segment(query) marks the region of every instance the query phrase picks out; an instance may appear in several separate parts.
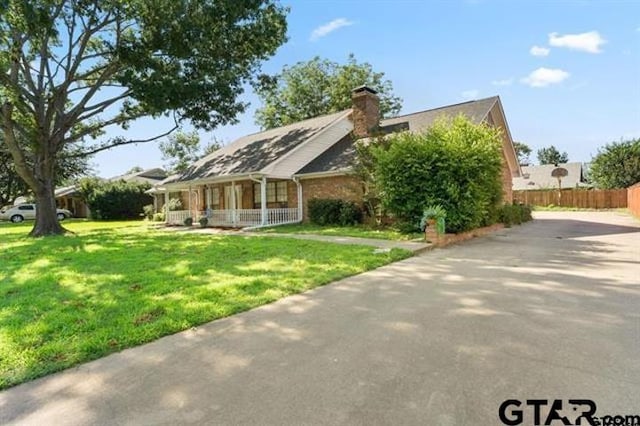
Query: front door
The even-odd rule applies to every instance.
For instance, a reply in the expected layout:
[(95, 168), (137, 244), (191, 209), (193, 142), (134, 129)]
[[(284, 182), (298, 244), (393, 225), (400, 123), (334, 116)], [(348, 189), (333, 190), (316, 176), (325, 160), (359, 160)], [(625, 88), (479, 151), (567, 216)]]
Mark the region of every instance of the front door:
[(236, 194), (235, 195), (236, 203), (235, 208), (232, 203), (233, 201), (231, 196), (232, 192), (232, 185), (227, 185), (224, 189), (224, 209), (229, 210), (236, 208), (237, 209), (242, 209), (242, 185), (235, 185), (235, 190)]
[(224, 187), (224, 208), (226, 211), (226, 221), (230, 224), (236, 224), (238, 217), (238, 213), (233, 210), (242, 208), (242, 185), (235, 185), (235, 206), (233, 205), (232, 192), (232, 185), (228, 185)]

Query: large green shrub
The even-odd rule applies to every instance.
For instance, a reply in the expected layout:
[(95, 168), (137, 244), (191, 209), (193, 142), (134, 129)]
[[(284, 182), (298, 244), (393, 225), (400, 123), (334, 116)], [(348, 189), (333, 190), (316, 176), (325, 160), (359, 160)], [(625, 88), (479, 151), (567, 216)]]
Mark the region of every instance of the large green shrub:
[(460, 232), (495, 222), (502, 197), (501, 170), (502, 166), (501, 137), (499, 130), (483, 124), (476, 124), (462, 116), (449, 120), (439, 120), (425, 132), (419, 134), (406, 132), (388, 136), (390, 143), (372, 148), (375, 159), (375, 180), (384, 206), (403, 225), (418, 228), (423, 210), (430, 205), (441, 205), (447, 213), (446, 232)]
[(355, 203), (349, 201), (345, 201), (337, 199), (311, 199), (308, 204), (309, 218), (312, 223), (320, 225), (340, 225), (344, 226), (357, 224), (362, 222), (362, 209)]
[(611, 143), (598, 150), (598, 154), (592, 159), (587, 178), (599, 188), (605, 189), (624, 188), (631, 186), (640, 181), (640, 138), (635, 139)]
[(530, 206), (526, 205), (512, 204), (514, 205), (505, 204), (500, 208), (499, 213), (499, 221), (507, 227), (511, 227), (513, 224), (518, 225), (532, 220), (532, 210)]
[(106, 220), (139, 218), (144, 213), (144, 206), (154, 201), (153, 198), (144, 192), (150, 188), (149, 183), (143, 183), (119, 181), (102, 181), (95, 179), (87, 179), (80, 182), (80, 191), (88, 206), (93, 219)]

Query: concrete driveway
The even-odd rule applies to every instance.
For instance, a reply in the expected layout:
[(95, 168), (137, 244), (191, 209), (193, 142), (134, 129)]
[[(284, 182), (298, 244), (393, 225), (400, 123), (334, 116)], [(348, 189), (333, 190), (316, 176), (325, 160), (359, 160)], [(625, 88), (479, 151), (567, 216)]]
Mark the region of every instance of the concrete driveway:
[[(0, 423), (39, 424), (379, 424), (482, 425), (500, 424), (497, 407), (506, 399), (590, 399), (596, 402), (599, 415), (640, 414), (640, 223), (620, 213), (539, 213), (537, 221), (459, 245), (429, 253), (148, 344), (0, 393)], [(525, 412), (524, 424), (533, 424), (531, 412)]]

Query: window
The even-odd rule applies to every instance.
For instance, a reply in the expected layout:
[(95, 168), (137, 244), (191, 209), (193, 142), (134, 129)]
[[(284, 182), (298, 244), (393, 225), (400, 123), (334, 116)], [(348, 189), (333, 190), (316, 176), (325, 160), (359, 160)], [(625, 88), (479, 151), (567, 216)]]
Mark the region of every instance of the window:
[(266, 193), (267, 201), (268, 203), (272, 203), (276, 201), (276, 186), (275, 182), (271, 182), (267, 183), (267, 189)]
[(219, 208), (220, 200), (219, 187), (214, 187), (209, 189), (208, 195), (209, 199), (207, 204), (212, 207), (210, 208), (217, 209)]
[[(287, 186), (287, 181), (279, 181), (277, 182), (267, 182), (266, 193), (266, 197), (267, 203), (285, 203), (288, 201)], [(261, 203), (261, 184), (255, 182), (253, 187), (254, 195), (254, 208), (260, 207)]]
[(287, 181), (278, 181), (276, 184), (276, 201), (279, 202), (287, 202)]
[(32, 205), (22, 205), (17, 208), (20, 210), (34, 210), (34, 206)]

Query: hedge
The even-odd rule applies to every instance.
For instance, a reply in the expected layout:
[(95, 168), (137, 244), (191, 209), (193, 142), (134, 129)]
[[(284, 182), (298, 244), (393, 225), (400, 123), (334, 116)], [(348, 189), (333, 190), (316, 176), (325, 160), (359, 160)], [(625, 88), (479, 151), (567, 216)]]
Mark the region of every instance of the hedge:
[(357, 224), (362, 222), (363, 215), (360, 206), (353, 202), (336, 199), (310, 199), (308, 205), (309, 218), (312, 223), (320, 225), (339, 225), (344, 226)]
[(122, 219), (131, 219), (140, 218), (144, 213), (144, 206), (154, 201), (150, 195), (145, 193), (151, 186), (147, 183), (127, 182), (121, 180), (117, 181), (102, 181), (95, 179), (86, 179), (80, 182), (80, 191), (90, 210), (91, 219), (107, 220)]

